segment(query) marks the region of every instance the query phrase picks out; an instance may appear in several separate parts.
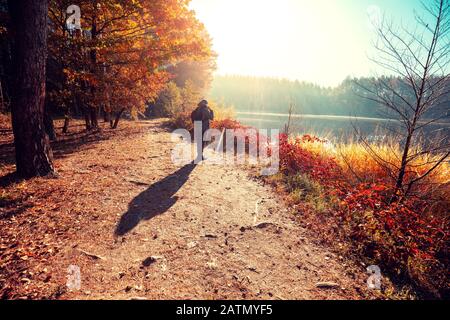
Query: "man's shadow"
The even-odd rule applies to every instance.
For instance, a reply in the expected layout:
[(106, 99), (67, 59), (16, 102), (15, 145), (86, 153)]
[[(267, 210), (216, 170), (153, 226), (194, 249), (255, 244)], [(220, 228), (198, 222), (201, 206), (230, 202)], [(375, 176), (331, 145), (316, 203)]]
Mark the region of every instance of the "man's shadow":
[(122, 236), (134, 229), (142, 220), (149, 220), (156, 216), (164, 213), (172, 207), (177, 202), (178, 197), (174, 196), (188, 180), (190, 175), (195, 168), (197, 164), (191, 163), (186, 165), (171, 175), (153, 184), (146, 190), (140, 194), (129, 203), (128, 211), (123, 214), (115, 230), (115, 235)]

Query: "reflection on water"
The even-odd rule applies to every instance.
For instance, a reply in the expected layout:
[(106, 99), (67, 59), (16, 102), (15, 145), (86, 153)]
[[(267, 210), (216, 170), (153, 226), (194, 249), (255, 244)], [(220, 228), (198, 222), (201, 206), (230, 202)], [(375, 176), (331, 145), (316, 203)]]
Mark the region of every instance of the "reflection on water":
[[(402, 128), (401, 123), (397, 120), (372, 118), (358, 117), (352, 117), (325, 115), (293, 115), (291, 118), (291, 132), (299, 134), (314, 134), (321, 137), (325, 137), (331, 140), (344, 140), (355, 139), (357, 131), (366, 137), (373, 141), (382, 141), (387, 137), (392, 136)], [(261, 129), (283, 129), (288, 120), (288, 114), (265, 113), (237, 112), (237, 117), (239, 121), (246, 125), (252, 126)], [(430, 137), (434, 137), (437, 135), (450, 137), (450, 123), (435, 123), (427, 126), (425, 134)]]

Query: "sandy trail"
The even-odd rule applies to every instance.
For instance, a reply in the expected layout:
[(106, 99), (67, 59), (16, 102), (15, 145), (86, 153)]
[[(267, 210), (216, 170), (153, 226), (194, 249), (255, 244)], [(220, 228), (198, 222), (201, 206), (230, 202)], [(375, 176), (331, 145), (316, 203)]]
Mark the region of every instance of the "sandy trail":
[[(245, 168), (217, 165), (204, 165), (177, 167), (169, 160), (173, 144), (170, 133), (161, 128), (161, 121), (149, 121), (141, 134), (106, 140), (67, 156), (56, 163), (62, 179), (81, 181), (69, 189), (59, 211), (71, 216), (70, 236), (60, 243), (58, 252), (47, 263), (52, 273), (57, 275), (44, 286), (53, 288), (53, 297), (64, 299), (309, 299), (361, 299), (368, 294), (365, 282), (364, 268), (356, 266), (315, 243), (286, 206), (281, 196), (276, 195), (271, 188), (252, 178)], [(72, 292), (65, 288), (66, 269), (70, 264), (81, 268), (81, 289)], [(333, 282), (339, 285), (332, 288), (317, 288), (318, 282)]]

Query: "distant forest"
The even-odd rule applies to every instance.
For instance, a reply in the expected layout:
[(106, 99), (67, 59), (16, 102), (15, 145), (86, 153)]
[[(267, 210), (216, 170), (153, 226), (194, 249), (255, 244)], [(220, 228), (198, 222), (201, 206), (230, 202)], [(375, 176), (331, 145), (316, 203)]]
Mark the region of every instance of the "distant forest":
[[(370, 99), (374, 97), (369, 91), (380, 92), (385, 83), (394, 83), (403, 94), (410, 89), (406, 82), (398, 78), (363, 78), (355, 79), (349, 78), (343, 81), (338, 87), (332, 88), (321, 87), (312, 83), (270, 78), (261, 78), (241, 76), (216, 76), (213, 82), (210, 97), (219, 102), (234, 106), (236, 111), (247, 112), (287, 113), (290, 105), (294, 105), (294, 113), (301, 114), (324, 115), (357, 116), (363, 117), (386, 118), (396, 117), (386, 112), (386, 108), (382, 107), (375, 101)], [(450, 121), (450, 92), (446, 98), (439, 102), (439, 106), (433, 110), (433, 114), (428, 114), (425, 118), (438, 117), (444, 122)]]

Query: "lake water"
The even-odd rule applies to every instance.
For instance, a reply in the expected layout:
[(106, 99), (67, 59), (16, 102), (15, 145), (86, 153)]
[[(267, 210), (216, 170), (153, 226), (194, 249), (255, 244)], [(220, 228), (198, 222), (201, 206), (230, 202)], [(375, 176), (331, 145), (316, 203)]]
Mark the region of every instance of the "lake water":
[[(291, 131), (300, 134), (314, 134), (321, 137), (325, 137), (331, 140), (347, 140), (356, 138), (355, 128), (362, 134), (372, 140), (381, 140), (388, 136), (393, 135), (392, 130), (398, 130), (402, 127), (399, 121), (386, 119), (358, 117), (352, 117), (325, 115), (293, 115), (291, 118)], [(236, 112), (238, 120), (243, 124), (255, 127), (259, 129), (283, 129), (289, 118), (289, 114), (265, 113), (241, 112)], [(427, 126), (427, 135), (444, 135), (450, 138), (450, 123), (438, 123)]]

